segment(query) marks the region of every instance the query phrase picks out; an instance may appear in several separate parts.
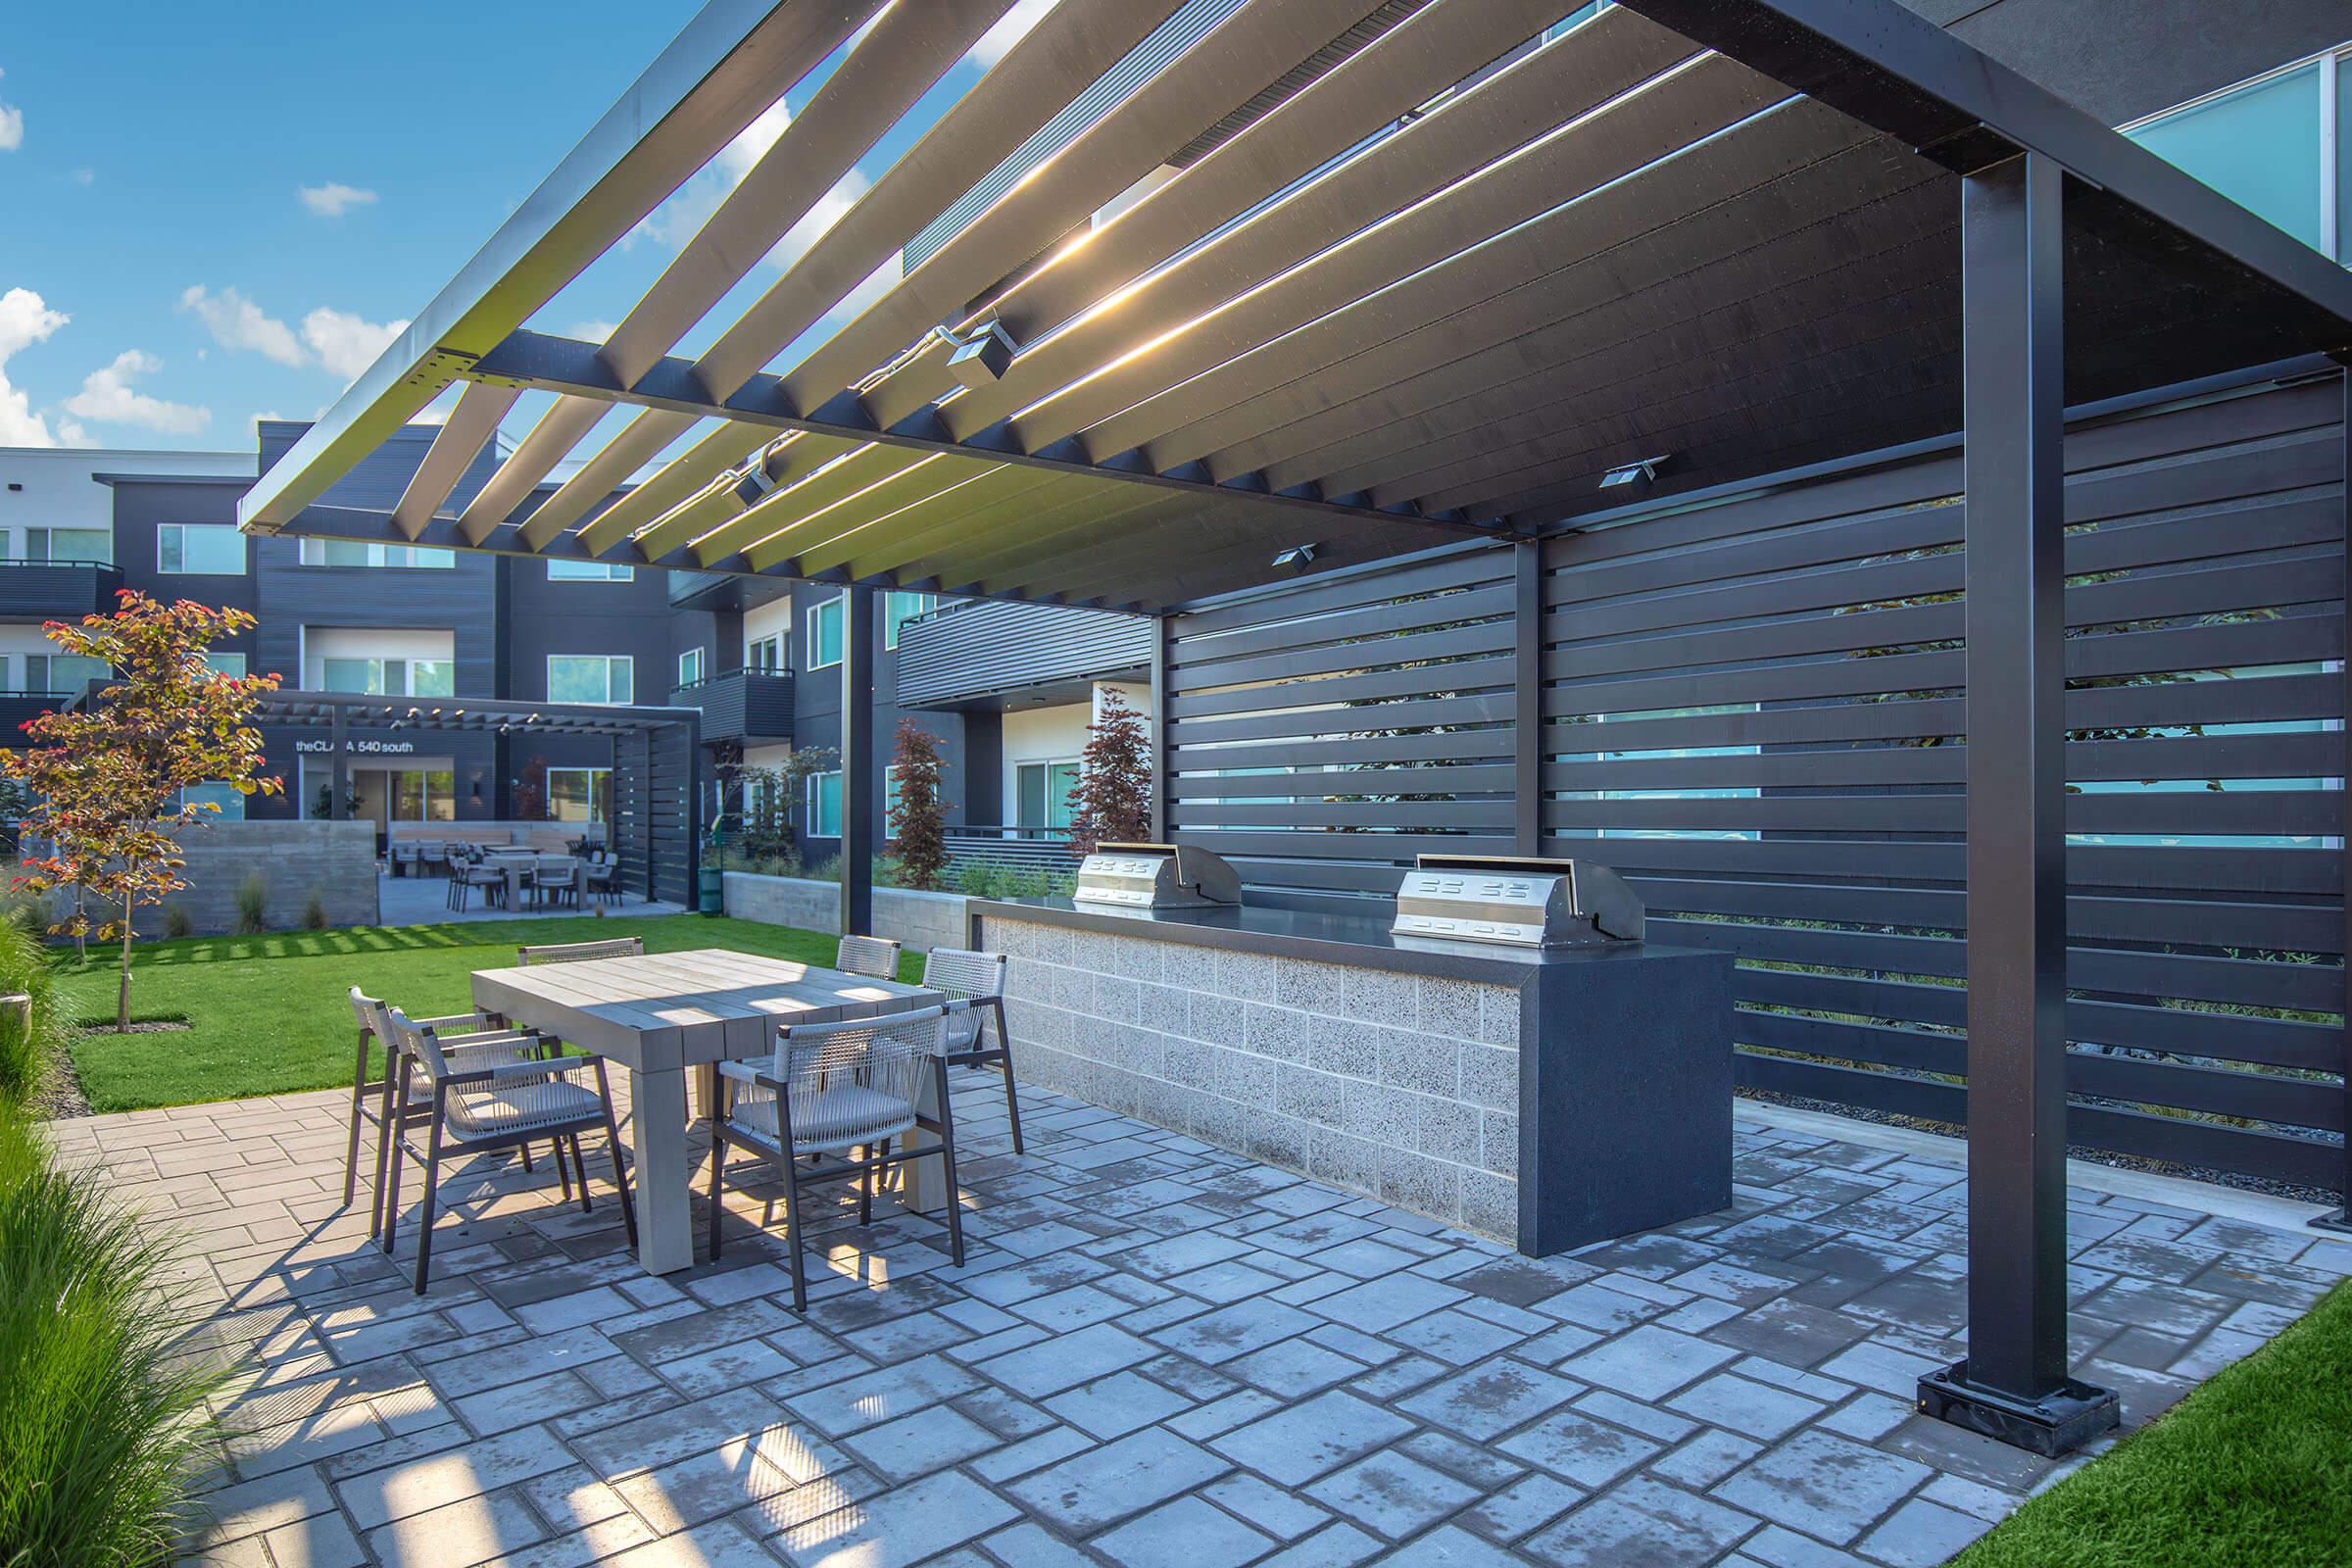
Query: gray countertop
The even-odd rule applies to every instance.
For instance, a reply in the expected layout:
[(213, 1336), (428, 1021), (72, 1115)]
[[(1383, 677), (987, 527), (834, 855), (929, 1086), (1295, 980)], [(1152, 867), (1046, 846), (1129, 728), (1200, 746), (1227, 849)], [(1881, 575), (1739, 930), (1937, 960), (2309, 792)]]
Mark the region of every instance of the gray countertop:
[(1544, 970), (1570, 965), (1616, 963), (1689, 955), (1692, 950), (1636, 943), (1540, 950), (1393, 935), (1394, 905), (1388, 900), (1363, 900), (1358, 909), (1334, 899), (1332, 909), (1311, 909), (1251, 904), (1185, 909), (1140, 909), (1075, 903), (1067, 898), (972, 900), (967, 907), (973, 916), (996, 914), (1068, 928), (1493, 984), (1521, 986)]

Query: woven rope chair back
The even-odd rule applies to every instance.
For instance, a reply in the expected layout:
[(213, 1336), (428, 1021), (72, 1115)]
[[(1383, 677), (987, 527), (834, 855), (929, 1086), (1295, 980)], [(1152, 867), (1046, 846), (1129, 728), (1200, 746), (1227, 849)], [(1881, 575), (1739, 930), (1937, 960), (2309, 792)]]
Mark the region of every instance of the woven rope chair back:
[(1008, 967), (1005, 955), (943, 948), (933, 950), (926, 956), (922, 985), (956, 998), (972, 1000), (1002, 997)]
[(359, 1027), (373, 1035), (381, 1048), (388, 1053), (392, 1047), (384, 1017), (385, 1004), (380, 1000), (367, 996), (357, 986), (349, 988), (349, 998)]
[(437, 1040), (430, 1031), (418, 1028), (399, 1008), (386, 1006), (382, 1010), (386, 1025), (386, 1038), (395, 1043), (398, 1049), (414, 1056), (429, 1077), (435, 1080), (446, 1076), (452, 1071)]
[[(797, 1145), (819, 1149), (858, 1142), (893, 1119), (889, 1107), (912, 1106), (919, 1088), (923, 1059), (943, 1053), (945, 1007), (935, 1007), (845, 1022), (782, 1026), (770, 1076), (788, 1087)], [(868, 1091), (880, 1103), (855, 1091)]]
[(896, 979), (901, 945), (897, 940), (861, 935), (843, 935), (838, 948), (836, 967), (842, 971), (884, 979)]
[(644, 954), (643, 940), (637, 936), (572, 944), (529, 946), (518, 949), (518, 963), (523, 966), (638, 956)]

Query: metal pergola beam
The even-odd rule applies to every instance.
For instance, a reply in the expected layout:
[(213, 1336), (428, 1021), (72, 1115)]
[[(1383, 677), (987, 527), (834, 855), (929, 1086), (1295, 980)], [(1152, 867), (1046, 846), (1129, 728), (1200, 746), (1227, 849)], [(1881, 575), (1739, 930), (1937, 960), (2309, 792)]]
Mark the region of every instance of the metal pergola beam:
[(874, 685), (877, 645), (874, 590), (855, 585), (846, 591), (841, 674), (841, 917), (843, 934), (873, 935), (873, 858), (881, 845), (876, 778)]
[(2027, 154), (1963, 176), (1965, 562), (1967, 917), (1968, 1359), (1920, 1381), (1922, 1411), (2045, 1454), (2067, 1452), (2119, 1421), (2118, 1397), (2069, 1377), (2066, 1176), (2065, 523), (2062, 169), (2040, 154)]

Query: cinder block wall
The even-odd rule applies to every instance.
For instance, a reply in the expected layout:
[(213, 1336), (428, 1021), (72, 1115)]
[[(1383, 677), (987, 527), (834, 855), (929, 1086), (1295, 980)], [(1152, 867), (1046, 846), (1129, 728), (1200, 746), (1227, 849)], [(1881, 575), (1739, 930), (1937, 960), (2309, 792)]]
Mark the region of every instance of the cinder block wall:
[(980, 946), (1008, 954), (1007, 1017), (1017, 1077), (1507, 1243), (1517, 1239), (1520, 993), (1514, 988), (1066, 929), (984, 913)]
[[(823, 932), (839, 932), (840, 888), (837, 883), (735, 872), (724, 874), (723, 912), (735, 917)], [(939, 947), (960, 948), (966, 944), (965, 899), (963, 895), (878, 887), (874, 893), (875, 935), (898, 939), (908, 951), (926, 952)]]
[[(237, 922), (236, 893), (240, 885), (257, 872), (268, 885), (267, 924), (275, 930), (300, 925), (312, 894), (318, 894), (331, 926), (379, 924), (378, 878), (373, 822), (315, 820), (215, 821), (184, 830), (179, 843), (187, 865), (180, 875), (192, 885), (172, 896), (164, 906), (142, 908), (136, 926), (142, 938), (165, 933), (168, 907), (174, 905), (188, 915), (194, 935), (231, 933)], [(62, 920), (72, 911), (71, 892), (51, 895), (51, 919)]]

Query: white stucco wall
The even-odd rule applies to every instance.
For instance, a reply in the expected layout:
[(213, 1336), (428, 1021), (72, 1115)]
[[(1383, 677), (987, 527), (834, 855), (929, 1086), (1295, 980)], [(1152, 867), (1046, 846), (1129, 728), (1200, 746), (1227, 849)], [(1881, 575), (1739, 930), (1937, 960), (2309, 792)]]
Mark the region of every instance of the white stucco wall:
[(1002, 797), (1008, 822), (1018, 816), (1018, 768), (1023, 762), (1079, 760), (1087, 744), (1089, 726), (1100, 712), (1105, 692), (1115, 692), (1126, 707), (1152, 719), (1151, 692), (1147, 685), (1098, 681), (1088, 702), (1006, 712), (1002, 719), (1003, 755)]
[(24, 529), (36, 527), (112, 530), (113, 501), (111, 488), (92, 477), (97, 473), (124, 473), (252, 477), (257, 469), (254, 452), (185, 451), (127, 449), (0, 447), (0, 555), (23, 555)]

